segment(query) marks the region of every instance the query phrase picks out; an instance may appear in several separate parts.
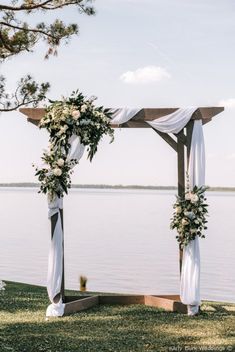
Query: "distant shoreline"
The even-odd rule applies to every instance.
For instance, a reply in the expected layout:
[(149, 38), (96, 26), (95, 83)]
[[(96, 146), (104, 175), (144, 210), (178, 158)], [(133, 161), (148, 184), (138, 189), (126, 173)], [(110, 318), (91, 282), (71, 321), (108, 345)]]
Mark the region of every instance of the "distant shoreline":
[[(74, 184), (73, 183), (72, 188), (83, 189), (115, 189), (146, 190), (175, 190), (178, 188), (175, 186), (154, 186), (132, 185), (117, 185), (95, 184)], [(13, 187), (28, 188), (39, 188), (39, 184), (35, 183), (0, 183), (0, 188), (9, 187), (15, 188)], [(235, 187), (208, 187), (208, 190), (211, 191), (232, 192), (235, 192)]]

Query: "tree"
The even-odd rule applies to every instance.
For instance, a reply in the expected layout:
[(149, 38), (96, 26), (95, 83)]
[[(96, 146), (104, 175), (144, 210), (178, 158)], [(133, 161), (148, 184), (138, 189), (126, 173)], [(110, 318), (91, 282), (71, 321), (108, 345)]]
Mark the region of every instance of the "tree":
[[(0, 4), (0, 62), (10, 59), (23, 52), (32, 52), (37, 42), (41, 40), (45, 42), (47, 46), (47, 50), (45, 54), (45, 59), (47, 59), (52, 55), (57, 55), (57, 50), (62, 42), (68, 43), (71, 37), (78, 34), (78, 25), (73, 23), (66, 25), (61, 19), (57, 19), (52, 23), (46, 24), (45, 21), (31, 25), (28, 23), (33, 21), (34, 13), (43, 15), (43, 19), (48, 14), (52, 12), (58, 12), (67, 7), (73, 7), (77, 8), (79, 12), (88, 15), (95, 15), (94, 7), (92, 6), (93, 0), (11, 0), (10, 5)], [(15, 110), (24, 105), (34, 104), (35, 107), (40, 101), (44, 100), (50, 86), (48, 82), (39, 84), (29, 74), (25, 77), (21, 78), (14, 93), (10, 94), (6, 93), (6, 78), (0, 75), (0, 110), (5, 112)]]

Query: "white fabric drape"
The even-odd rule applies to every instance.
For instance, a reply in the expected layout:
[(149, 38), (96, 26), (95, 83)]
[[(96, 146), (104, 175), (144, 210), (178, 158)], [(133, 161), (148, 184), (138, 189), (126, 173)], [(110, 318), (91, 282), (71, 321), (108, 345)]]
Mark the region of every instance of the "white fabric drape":
[(166, 133), (172, 133), (176, 134), (180, 132), (185, 126), (189, 121), (191, 119), (192, 115), (197, 109), (198, 108), (193, 107), (189, 107), (187, 108), (181, 108), (172, 113), (152, 121), (147, 121), (148, 124), (155, 129), (161, 132)]
[[(200, 302), (200, 257), (199, 240), (198, 236), (192, 241), (184, 248), (183, 253), (181, 279), (180, 292), (181, 300), (183, 303), (188, 305), (188, 315), (194, 315), (198, 313)], [(200, 186), (205, 185), (205, 151), (203, 131), (202, 124), (202, 120), (195, 120), (194, 125), (191, 146), (189, 163), (188, 172), (189, 176), (190, 188), (192, 190), (195, 185)]]
[(125, 107), (127, 108), (113, 109), (111, 109), (112, 117), (112, 123), (115, 124), (119, 125), (129, 121), (131, 119), (142, 109), (134, 108), (129, 108)]
[[(62, 301), (61, 292), (63, 269), (63, 232), (62, 221), (60, 213), (60, 209), (63, 209), (63, 198), (55, 197), (54, 201), (48, 201), (48, 207), (49, 209), (48, 216), (51, 220), (52, 215), (58, 214), (58, 216), (54, 231), (52, 237), (49, 253), (48, 267), (47, 288), (49, 298), (51, 303), (48, 307), (46, 312), (46, 316), (63, 316), (64, 312), (64, 305)], [(84, 153), (85, 147), (81, 143), (79, 137), (74, 135), (70, 137), (69, 143), (71, 146), (67, 157), (67, 161), (71, 161), (73, 159), (79, 161)], [(58, 302), (55, 302), (55, 297), (57, 297)]]
[(188, 170), (190, 178), (189, 179), (191, 190), (196, 184), (198, 187), (206, 185), (205, 184), (205, 148), (203, 131), (202, 124), (202, 120), (195, 120), (194, 125), (194, 127), (192, 137), (190, 155), (189, 166)]
[(54, 231), (52, 235), (51, 243), (49, 253), (48, 265), (47, 288), (49, 298), (51, 302), (51, 305), (49, 305), (46, 312), (46, 316), (62, 316), (64, 312), (64, 305), (60, 296), (58, 298), (58, 302), (54, 301), (55, 297), (60, 294), (61, 290), (63, 269), (63, 234), (62, 221), (60, 213), (60, 209), (63, 209), (63, 198), (56, 197), (53, 201), (48, 201), (48, 209), (49, 207), (48, 216), (51, 220), (52, 215), (58, 214), (58, 216)]

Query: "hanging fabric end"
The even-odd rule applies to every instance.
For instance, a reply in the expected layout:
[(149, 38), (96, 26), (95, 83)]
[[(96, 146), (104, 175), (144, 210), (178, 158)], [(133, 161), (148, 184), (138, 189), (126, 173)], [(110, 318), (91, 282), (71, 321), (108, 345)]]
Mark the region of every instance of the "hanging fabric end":
[(64, 314), (64, 310), (65, 306), (64, 302), (63, 304), (61, 299), (58, 303), (53, 303), (48, 306), (46, 312), (46, 317), (62, 317)]
[(201, 306), (197, 305), (189, 305), (187, 306), (188, 310), (188, 316), (195, 316), (199, 314), (199, 307)]

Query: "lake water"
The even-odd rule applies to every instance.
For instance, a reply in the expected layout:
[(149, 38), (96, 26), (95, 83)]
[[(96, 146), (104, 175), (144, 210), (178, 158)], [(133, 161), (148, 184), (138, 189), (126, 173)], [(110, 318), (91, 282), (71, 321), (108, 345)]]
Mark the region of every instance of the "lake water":
[[(172, 214), (172, 205), (174, 201), (174, 191), (132, 190), (110, 190), (72, 189), (64, 202), (65, 240), (65, 262), (66, 288), (79, 289), (79, 278), (81, 274), (88, 276), (88, 289), (94, 291), (157, 294), (179, 293), (178, 247), (175, 237), (175, 233), (169, 229), (169, 220)], [(37, 189), (7, 188), (0, 188), (0, 279), (45, 285), (47, 270), (47, 257), (50, 240), (50, 224), (47, 218), (47, 206), (45, 196), (37, 194)], [(210, 208), (209, 228), (206, 239), (201, 241), (201, 290), (203, 299), (209, 299), (235, 302), (235, 193), (208, 192), (208, 201)]]

